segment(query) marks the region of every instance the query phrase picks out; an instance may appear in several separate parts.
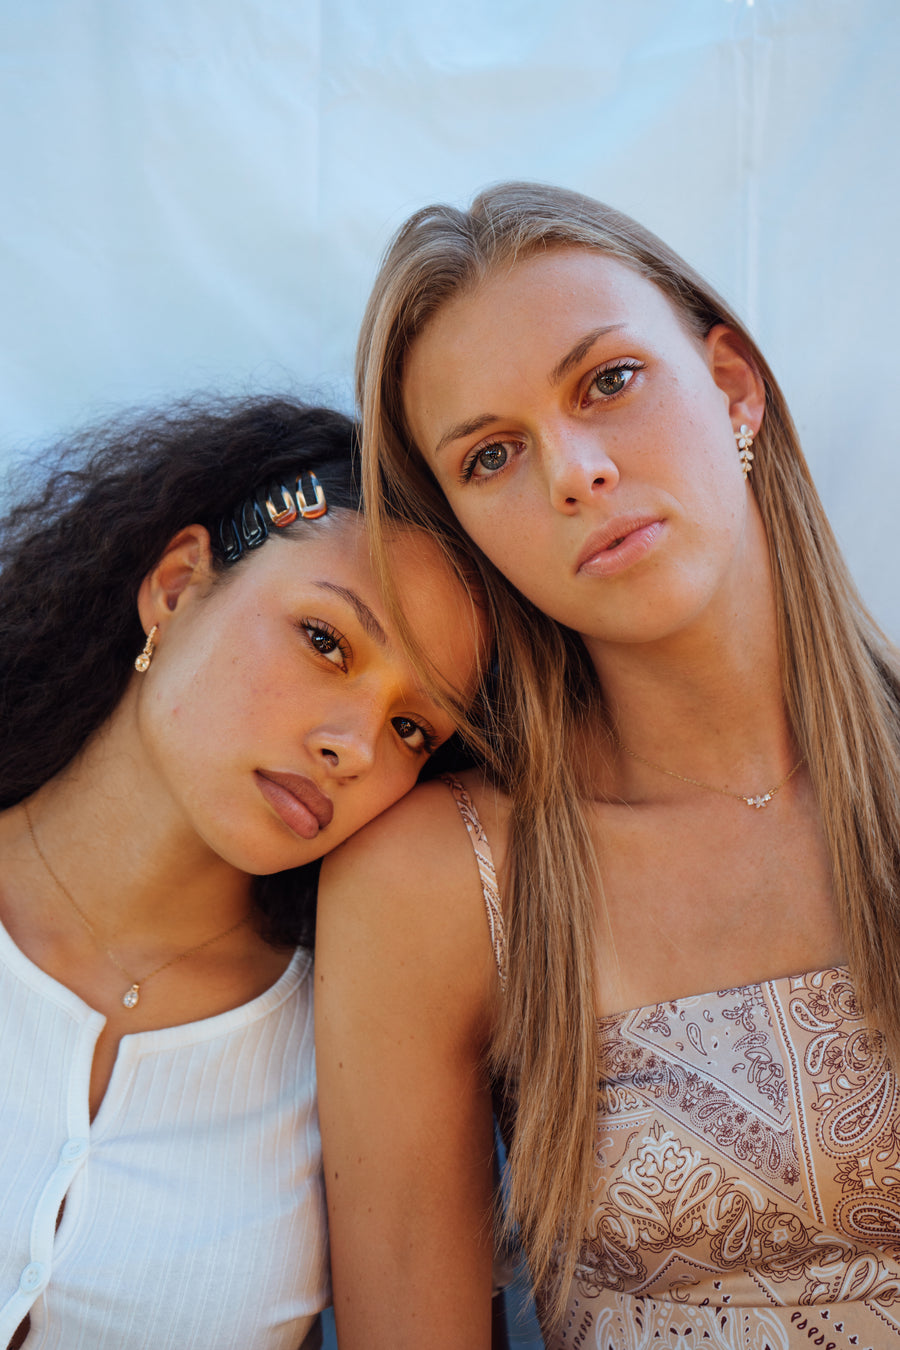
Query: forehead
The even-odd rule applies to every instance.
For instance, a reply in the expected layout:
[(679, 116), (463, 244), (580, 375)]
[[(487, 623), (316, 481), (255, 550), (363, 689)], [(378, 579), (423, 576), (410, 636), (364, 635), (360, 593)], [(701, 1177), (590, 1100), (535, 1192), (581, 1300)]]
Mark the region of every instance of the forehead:
[(527, 308), (548, 301), (576, 305), (588, 300), (595, 305), (608, 305), (613, 308), (623, 305), (651, 306), (659, 302), (668, 309), (668, 303), (656, 285), (623, 260), (592, 248), (556, 246), (494, 267), (468, 291), (457, 296), (447, 307), (470, 300)]
[[(261, 547), (247, 553), (233, 574), (235, 579), (256, 587), (266, 588), (281, 583), (290, 584), (324, 570), (353, 573), (361, 580), (371, 575), (368, 538), (362, 518), (354, 511), (330, 508), (324, 516), (310, 521), (300, 520), (284, 529), (271, 528), (268, 538)], [(231, 579), (227, 569), (223, 577)]]
[[(353, 584), (373, 607), (380, 590), (372, 559), (369, 534), (365, 518), (361, 513), (344, 509), (333, 509), (315, 521), (301, 521), (282, 532), (272, 531), (268, 541), (250, 555), (236, 573), (259, 587), (337, 578), (344, 584)], [(463, 592), (464, 588), (433, 539), (422, 530), (400, 526), (388, 529), (385, 540), (392, 575), (401, 596), (406, 595), (415, 609), (421, 597), (443, 593)]]
[(493, 269), (475, 286), (445, 303), (412, 344), (404, 372), (404, 397), (415, 401), (425, 389), (437, 384), (448, 390), (462, 377), (470, 381), (472, 364), (490, 371), (519, 354), (555, 363), (576, 337), (603, 326), (622, 326), (627, 332), (667, 340), (692, 340), (672, 304), (656, 285), (620, 260), (588, 248), (560, 248)]

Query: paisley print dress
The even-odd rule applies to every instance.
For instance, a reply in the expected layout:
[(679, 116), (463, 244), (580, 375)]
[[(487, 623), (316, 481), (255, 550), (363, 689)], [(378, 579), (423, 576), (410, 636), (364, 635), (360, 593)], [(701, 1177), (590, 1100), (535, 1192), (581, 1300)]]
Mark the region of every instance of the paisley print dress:
[[(598, 1095), (594, 1200), (563, 1322), (545, 1335), (548, 1350), (578, 1347), (593, 1350), (795, 1350), (799, 1346), (836, 1350), (900, 1350), (900, 1084), (886, 1058), (882, 1037), (865, 1025), (845, 967), (698, 995), (599, 1019), (597, 1027)], [(496, 951), (503, 955), (502, 922), (489, 846), (471, 803), (459, 783), (450, 784), (477, 852)]]

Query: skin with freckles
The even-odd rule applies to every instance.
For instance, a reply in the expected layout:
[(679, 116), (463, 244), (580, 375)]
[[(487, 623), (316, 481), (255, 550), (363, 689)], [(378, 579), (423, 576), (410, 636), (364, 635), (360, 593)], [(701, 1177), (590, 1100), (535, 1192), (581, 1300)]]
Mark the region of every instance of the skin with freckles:
[[(783, 778), (798, 758), (784, 718), (768, 547), (756, 499), (742, 476), (733, 427), (762, 423), (763, 388), (736, 335), (723, 324), (698, 339), (655, 286), (613, 257), (568, 247), (497, 272), (441, 307), (412, 347), (405, 366), (404, 407), (411, 432), (463, 527), (507, 578), (543, 611), (582, 635), (623, 742), (674, 771), (738, 792), (763, 791)], [(773, 946), (783, 974), (841, 954), (842, 942), (830, 903), (827, 865), (808, 786), (799, 773), (769, 815), (736, 814), (733, 800), (664, 776), (622, 753), (611, 755), (585, 737), (605, 879), (596, 918), (611, 940), (597, 944), (599, 1013), (771, 975)], [(712, 881), (725, 870), (734, 883), (725, 898)]]
[[(721, 323), (702, 336), (690, 331), (660, 289), (618, 260), (586, 248), (557, 247), (499, 266), (439, 306), (408, 347), (401, 393), (408, 432), (464, 530), (506, 578), (544, 613), (581, 635), (603, 692), (603, 717), (580, 723), (571, 754), (584, 758), (584, 823), (603, 877), (587, 902), (594, 981), (581, 995), (599, 1016), (840, 963), (845, 954), (815, 795), (803, 765), (764, 811), (688, 783), (679, 773), (736, 793), (762, 792), (785, 778), (800, 756), (784, 707), (774, 586), (764, 528), (752, 487), (743, 478), (734, 433), (743, 423), (757, 431), (765, 416), (765, 387), (740, 335)], [(475, 860), (455, 803), (440, 785), (426, 785), (351, 840), (323, 868), (317, 943), (317, 1029), (320, 1094), (338, 1334), (348, 1350), (411, 1350), (423, 1340), (442, 1350), (489, 1346), (491, 1085), (484, 1067), (503, 1012)], [(496, 861), (501, 903), (509, 901), (510, 802), (474, 771), (463, 777)], [(608, 716), (621, 742), (676, 774), (662, 774), (623, 752), (605, 730)], [(567, 1025), (552, 1032), (565, 1054)], [(514, 897), (528, 915), (524, 884)]]
[[(370, 564), (364, 523), (350, 512), (332, 511), (299, 539), (272, 539), (233, 574), (212, 582), (202, 533), (181, 539), (163, 564), (163, 576), (148, 581), (138, 603), (145, 625), (160, 621), (159, 652), (147, 680), (134, 682), (123, 716), (130, 717), (142, 746), (145, 790), (160, 793), (160, 810), (176, 810), (197, 841), (232, 866), (257, 875), (297, 866), (318, 858), (410, 789), (431, 751), (453, 732), (452, 721), (427, 695), (387, 618)], [(399, 532), (390, 548), (405, 616), (450, 685), (465, 691), (473, 681), (477, 625), (471, 604), (426, 535)], [(325, 800), (313, 799), (327, 818), (323, 824), (290, 814), (290, 802), (267, 785), (291, 775), (310, 781)], [(186, 564), (192, 568), (173, 612), (165, 604)]]
[(755, 501), (745, 488), (732, 434), (734, 416), (757, 423), (763, 412), (758, 391), (730, 402), (744, 370), (740, 350), (730, 331), (720, 325), (702, 342), (687, 331), (661, 292), (617, 260), (584, 250), (563, 250), (526, 260), (442, 307), (412, 348), (405, 370), (404, 404), (410, 429), (463, 527), (505, 575), (543, 611), (596, 642), (653, 642), (699, 620), (734, 611), (746, 575), (764, 563), (766, 546)]
[[(125, 1344), (137, 1327), (146, 1344), (307, 1348), (321, 1341), (318, 1315), (329, 1297), (312, 1014), (317, 861), (408, 793), (473, 699), (488, 652), (486, 606), (461, 578), (462, 550), (450, 556), (423, 530), (392, 523), (384, 543), (396, 604), (387, 601), (356, 479), (356, 426), (341, 414), (286, 398), (191, 401), (85, 432), (41, 465), (33, 493), (0, 521), (0, 707), (0, 980), (7, 1037), (0, 1045), (7, 1101), (0, 1259), (0, 1344)], [(427, 674), (407, 653), (421, 651)], [(149, 1202), (158, 1222), (140, 1219)]]
[[(0, 851), (4, 858), (0, 920), (29, 958), (107, 1017), (92, 1063), (91, 1110), (100, 1107), (122, 1034), (198, 1020), (248, 1001), (277, 980), (292, 954), (268, 944), (252, 914), (251, 876), (294, 868), (319, 858), (411, 789), (430, 753), (454, 731), (452, 721), (425, 691), (387, 615), (369, 558), (365, 526), (357, 514), (336, 509), (297, 536), (272, 539), (229, 572), (214, 573), (207, 530), (191, 525), (176, 535), (139, 590), (138, 609), (146, 632), (158, 625), (154, 658), (145, 674), (135, 673), (113, 714), (70, 765), (33, 795), (28, 807), (41, 848), (69, 892), (79, 900), (98, 936), (88, 933), (36, 855), (21, 805), (0, 813)], [(391, 542), (391, 556), (403, 611), (451, 690), (464, 697), (472, 690), (484, 627), (480, 614), (427, 535), (400, 530)], [(230, 927), (244, 916), (250, 920), (225, 938), (153, 976), (134, 1011), (122, 1009), (122, 975), (103, 949), (109, 946), (126, 969), (141, 974)]]

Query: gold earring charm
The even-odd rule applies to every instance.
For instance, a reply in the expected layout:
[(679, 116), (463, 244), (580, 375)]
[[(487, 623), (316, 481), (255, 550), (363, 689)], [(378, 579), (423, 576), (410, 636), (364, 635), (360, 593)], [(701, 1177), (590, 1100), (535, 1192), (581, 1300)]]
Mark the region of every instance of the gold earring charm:
[(752, 467), (754, 456), (751, 448), (754, 442), (754, 436), (751, 428), (745, 424), (741, 424), (739, 431), (734, 432), (739, 454), (743, 476), (745, 480), (749, 477)]
[(158, 625), (154, 624), (147, 635), (145, 644), (141, 652), (135, 660), (134, 664), (135, 670), (142, 674), (147, 671), (151, 663), (154, 653), (156, 636), (158, 632)]

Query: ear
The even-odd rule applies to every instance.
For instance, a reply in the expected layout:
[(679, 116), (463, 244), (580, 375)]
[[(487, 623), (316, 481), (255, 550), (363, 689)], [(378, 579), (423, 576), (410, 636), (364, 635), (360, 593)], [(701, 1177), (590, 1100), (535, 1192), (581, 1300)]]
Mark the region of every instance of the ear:
[(735, 428), (746, 423), (757, 434), (765, 412), (765, 390), (763, 381), (744, 338), (729, 325), (719, 324), (712, 329), (705, 339), (707, 358), (713, 379), (726, 398), (730, 420)]
[(186, 527), (170, 540), (155, 567), (145, 576), (138, 593), (138, 613), (146, 632), (155, 624), (163, 627), (167, 618), (192, 593), (202, 594), (211, 581), (213, 573), (210, 537), (205, 527), (195, 524)]

